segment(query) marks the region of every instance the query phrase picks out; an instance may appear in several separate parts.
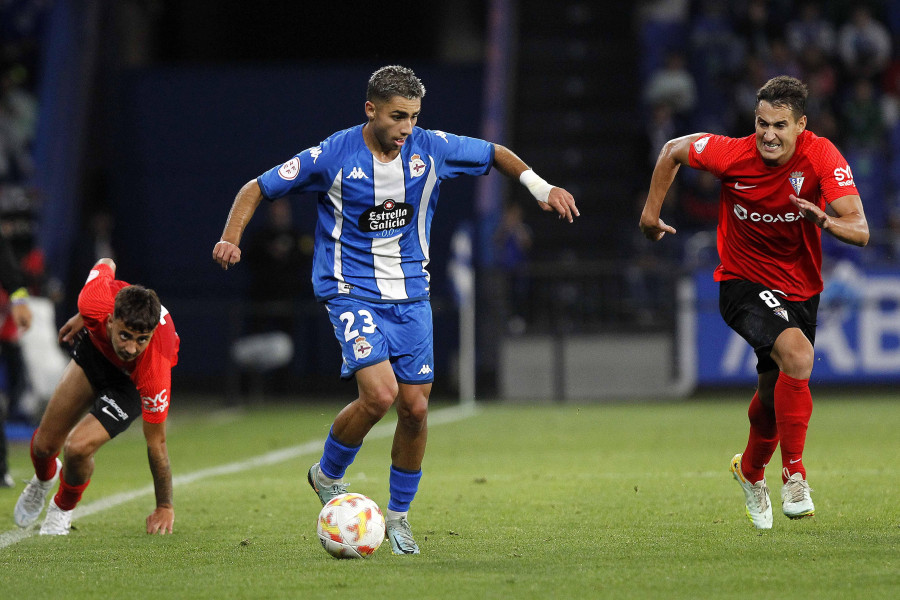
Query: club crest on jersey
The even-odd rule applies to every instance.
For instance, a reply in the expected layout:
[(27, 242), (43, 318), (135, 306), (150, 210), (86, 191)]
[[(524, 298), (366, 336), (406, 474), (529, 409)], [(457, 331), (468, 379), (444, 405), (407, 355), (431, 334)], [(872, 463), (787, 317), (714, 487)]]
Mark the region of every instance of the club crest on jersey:
[(708, 136), (700, 139), (696, 140), (693, 144), (695, 150), (698, 154), (702, 153), (706, 146), (710, 138)]
[(379, 206), (373, 207), (363, 212), (359, 220), (359, 229), (364, 232), (374, 233), (406, 227), (412, 221), (415, 211), (413, 205), (402, 202), (397, 202), (392, 199), (388, 199)]
[(356, 360), (361, 360), (367, 358), (372, 352), (373, 348), (364, 336), (359, 336), (354, 340), (353, 349)]
[(411, 178), (415, 178), (420, 176), (425, 173), (426, 168), (426, 164), (421, 158), (419, 154), (414, 154), (411, 158), (409, 165), (409, 170)]
[(789, 321), (789, 317), (787, 312), (785, 308), (780, 306), (778, 307), (773, 309), (774, 314), (782, 318), (786, 321)]
[(790, 175), (789, 180), (796, 194), (799, 196), (805, 178), (803, 172), (792, 172)]
[(296, 156), (283, 164), (281, 166), (278, 170), (278, 175), (283, 179), (288, 181), (293, 180), (298, 176), (300, 169), (300, 159)]

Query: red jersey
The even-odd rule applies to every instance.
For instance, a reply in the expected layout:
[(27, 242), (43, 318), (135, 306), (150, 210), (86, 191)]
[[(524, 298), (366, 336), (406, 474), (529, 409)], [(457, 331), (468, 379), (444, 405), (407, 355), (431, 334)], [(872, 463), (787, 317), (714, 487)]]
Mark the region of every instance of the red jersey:
[(821, 229), (803, 217), (799, 210), (788, 198), (793, 194), (824, 209), (827, 204), (841, 197), (858, 194), (849, 165), (834, 145), (827, 139), (805, 130), (797, 137), (795, 153), (784, 166), (769, 166), (764, 163), (757, 149), (755, 135), (739, 138), (711, 135), (701, 137), (692, 144), (689, 160), (692, 167), (709, 171), (722, 180), (717, 231), (717, 246), (721, 264), (715, 269), (714, 280), (742, 279), (762, 284), (794, 301), (805, 300), (823, 291), (822, 266)]
[(123, 361), (115, 354), (107, 330), (107, 321), (114, 311), (114, 303), (117, 292), (130, 284), (115, 279), (112, 269), (108, 265), (100, 264), (94, 266), (78, 297), (78, 308), (93, 344), (114, 365), (130, 376), (141, 396), (143, 420), (152, 423), (160, 423), (166, 420), (170, 400), (171, 370), (177, 363), (177, 357), (180, 341), (168, 311), (162, 306), (159, 324), (145, 350), (133, 361)]

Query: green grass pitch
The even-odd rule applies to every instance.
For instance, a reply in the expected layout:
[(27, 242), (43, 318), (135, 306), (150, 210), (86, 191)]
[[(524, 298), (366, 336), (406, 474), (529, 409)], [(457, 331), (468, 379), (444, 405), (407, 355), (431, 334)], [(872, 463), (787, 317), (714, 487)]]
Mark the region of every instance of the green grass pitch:
[[(395, 557), (386, 542), (369, 560), (337, 561), (321, 550), (314, 528), (320, 504), (304, 480), (307, 467), (316, 460), (339, 402), (224, 410), (200, 407), (183, 397), (170, 414), (169, 447), (176, 480), (176, 522), (173, 536), (146, 536), (142, 523), (154, 504), (140, 427), (134, 427), (97, 453), (95, 475), (79, 508), (93, 511), (75, 518), (73, 533), (64, 539), (21, 534), (12, 521), (12, 508), (23, 486), (0, 492), (0, 589), (4, 598), (267, 598), (776, 598), (894, 598), (900, 588), (900, 398), (885, 395), (859, 397), (814, 393), (816, 401), (805, 457), (817, 516), (792, 522), (780, 514), (778, 454), (768, 476), (775, 506), (774, 529), (756, 532), (744, 514), (742, 493), (728, 472), (730, 457), (745, 447), (747, 395), (678, 402), (523, 406), (487, 403), (468, 415), (434, 402), (423, 481), (409, 518), (423, 554)], [(388, 425), (367, 439), (347, 477), (351, 488), (386, 506), (390, 442)], [(12, 473), (19, 482), (30, 475), (26, 444), (11, 446)]]

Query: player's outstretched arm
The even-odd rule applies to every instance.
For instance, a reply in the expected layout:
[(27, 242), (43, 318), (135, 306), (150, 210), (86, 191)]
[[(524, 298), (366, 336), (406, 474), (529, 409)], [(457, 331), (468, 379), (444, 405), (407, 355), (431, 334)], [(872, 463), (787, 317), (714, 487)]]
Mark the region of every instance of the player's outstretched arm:
[(498, 144), (494, 144), (495, 152), (493, 166), (500, 172), (510, 178), (518, 179), (532, 194), (538, 202), (541, 209), (545, 211), (558, 213), (560, 217), (572, 223), (575, 217), (580, 216), (573, 197), (567, 190), (553, 186), (540, 177), (532, 170), (515, 154), (507, 148)]
[(223, 269), (227, 270), (229, 266), (236, 264), (241, 260), (241, 252), (239, 245), (241, 238), (246, 227), (263, 197), (258, 182), (254, 179), (245, 184), (239, 191), (233, 203), (220, 239), (214, 246), (212, 257)]
[(829, 215), (813, 204), (793, 194), (788, 198), (798, 207), (805, 218), (843, 242), (859, 246), (865, 246), (869, 239), (869, 230), (861, 199), (858, 195), (845, 196), (831, 202), (829, 206), (835, 214), (834, 216)]
[(166, 443), (166, 423), (150, 423), (143, 421), (144, 434), (147, 442), (149, 465), (153, 479), (156, 499), (156, 509), (146, 518), (146, 530), (148, 534), (164, 534), (173, 532), (174, 518), (173, 492), (172, 477)]
[(644, 236), (651, 241), (658, 241), (667, 233), (675, 234), (676, 230), (665, 223), (660, 217), (661, 208), (670, 187), (681, 165), (689, 165), (689, 157), (690, 145), (706, 133), (697, 133), (669, 140), (660, 151), (651, 179), (650, 189), (639, 222), (639, 226)]

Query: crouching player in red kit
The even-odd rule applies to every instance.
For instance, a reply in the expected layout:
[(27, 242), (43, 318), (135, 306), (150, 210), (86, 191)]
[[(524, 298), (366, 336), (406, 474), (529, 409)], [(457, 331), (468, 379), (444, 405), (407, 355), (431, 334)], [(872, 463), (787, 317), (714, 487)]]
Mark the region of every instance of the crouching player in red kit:
[(822, 230), (843, 242), (864, 247), (870, 232), (848, 162), (830, 141), (806, 129), (807, 86), (793, 77), (781, 76), (769, 80), (757, 93), (754, 134), (739, 139), (699, 132), (668, 141), (661, 151), (652, 176), (648, 197), (640, 219), (640, 229), (653, 242), (676, 230), (659, 219), (662, 202), (681, 164), (710, 172), (721, 180), (717, 242), (720, 262), (713, 275), (720, 284), (719, 309), (726, 323), (752, 345), (757, 356), (758, 386), (749, 408), (750, 433), (745, 451), (733, 457), (730, 470), (744, 492), (747, 513), (756, 528), (771, 529), (773, 518), (764, 471), (777, 445), (781, 445), (782, 513), (793, 519), (813, 515), (814, 508), (802, 458), (812, 405), (809, 382), (813, 367), (817, 308), (823, 287), (821, 234)]
[[(18, 500), (14, 510), (14, 521), (23, 528), (36, 521), (43, 509), (48, 493), (59, 479), (59, 490), (50, 502), (40, 533), (44, 535), (68, 535), (71, 526), (72, 514), (90, 480), (94, 467), (94, 456), (101, 446), (123, 431), (141, 415), (156, 498), (156, 508), (146, 519), (146, 533), (172, 533), (174, 519), (172, 478), (166, 443), (166, 426), (171, 384), (171, 369), (177, 362), (179, 339), (170, 316), (153, 290), (114, 279), (116, 266), (112, 259), (102, 258), (94, 265), (78, 298), (78, 313), (60, 329), (60, 341), (72, 344), (72, 356), (31, 440), (31, 458), (36, 472)], [(65, 462), (58, 458), (61, 448), (65, 451)]]

